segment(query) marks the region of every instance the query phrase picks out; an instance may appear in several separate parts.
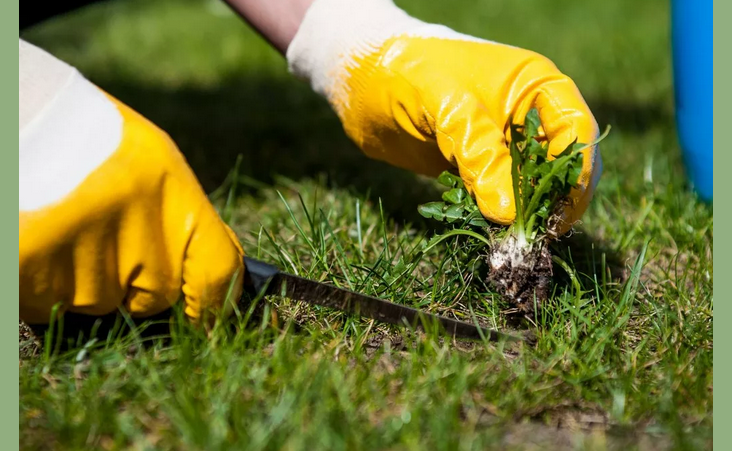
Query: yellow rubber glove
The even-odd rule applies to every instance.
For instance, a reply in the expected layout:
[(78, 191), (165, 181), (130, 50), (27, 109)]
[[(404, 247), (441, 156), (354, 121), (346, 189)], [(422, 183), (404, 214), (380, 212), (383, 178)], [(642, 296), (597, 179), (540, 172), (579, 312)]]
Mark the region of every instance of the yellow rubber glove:
[[(367, 155), (422, 174), (435, 176), (447, 168), (456, 167), (484, 216), (497, 223), (509, 225), (515, 218), (511, 174), (511, 160), (507, 144), (510, 134), (510, 118), (521, 123), (530, 108), (538, 108), (551, 156), (559, 153), (574, 140), (590, 144), (598, 135), (597, 124), (575, 84), (546, 58), (533, 52), (461, 34), (443, 26), (424, 23), (409, 16), (388, 0), (315, 0), (287, 52), (290, 69), (294, 74), (309, 80), (316, 91), (325, 95), (341, 119), (347, 133)], [(586, 150), (579, 188), (573, 191), (574, 207), (568, 210), (562, 227), (565, 231), (585, 212), (601, 170), (601, 159), (596, 146)]]
[(53, 305), (61, 302), (62, 310), (89, 315), (105, 315), (122, 306), (134, 317), (145, 317), (164, 311), (183, 297), (186, 303), (185, 314), (197, 321), (206, 310), (219, 308), (227, 296), (238, 300), (243, 274), (243, 252), (234, 234), (220, 219), (176, 145), (163, 131), (83, 78), (77, 71), (39, 49), (20, 41), (20, 143), (19, 260), (20, 318), (30, 324), (48, 324)]

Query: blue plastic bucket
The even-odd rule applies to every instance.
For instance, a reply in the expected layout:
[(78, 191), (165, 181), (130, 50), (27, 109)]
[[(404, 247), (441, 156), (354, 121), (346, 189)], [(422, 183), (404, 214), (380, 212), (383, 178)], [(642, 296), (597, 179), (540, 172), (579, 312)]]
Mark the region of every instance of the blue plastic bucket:
[(701, 198), (706, 201), (711, 201), (713, 196), (713, 126), (712, 122), (713, 106), (713, 0), (672, 0), (672, 39), (675, 101), (677, 131), (687, 173), (692, 186)]

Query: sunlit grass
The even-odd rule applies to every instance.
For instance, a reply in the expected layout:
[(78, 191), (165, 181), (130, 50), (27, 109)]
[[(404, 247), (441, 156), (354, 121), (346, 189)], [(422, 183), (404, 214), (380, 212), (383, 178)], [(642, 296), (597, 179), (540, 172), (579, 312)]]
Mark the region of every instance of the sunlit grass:
[[(513, 323), (504, 304), (484, 282), (485, 268), (477, 241), (464, 237), (451, 238), (425, 253), (424, 246), (439, 225), (419, 217), (416, 205), (440, 197), (434, 183), (362, 157), (348, 141), (327, 105), (286, 74), (283, 60), (234, 17), (211, 2), (113, 2), (46, 24), (25, 36), (79, 67), (85, 74), (163, 127), (179, 144), (222, 214), (239, 236), (248, 255), (277, 265), (283, 270), (455, 318), (472, 320), (519, 335), (535, 333), (536, 344), (466, 344), (415, 333), (277, 297), (241, 312), (209, 335), (176, 320), (167, 340), (151, 340), (140, 333), (94, 342), (83, 340), (71, 351), (49, 349), (20, 363), (20, 435), (23, 448), (270, 449), (529, 449), (539, 443), (561, 449), (651, 449), (712, 447), (713, 212), (687, 192), (674, 134), (665, 22), (667, 3), (508, 2), (457, 2), (398, 2), (422, 17), (442, 21), (463, 31), (541, 50), (575, 78), (602, 126), (611, 123), (614, 131), (601, 146), (606, 168), (596, 196), (577, 231), (554, 249), (577, 277), (575, 285), (558, 265), (549, 301), (533, 322)], [(537, 25), (517, 31), (516, 21), (530, 12)]]

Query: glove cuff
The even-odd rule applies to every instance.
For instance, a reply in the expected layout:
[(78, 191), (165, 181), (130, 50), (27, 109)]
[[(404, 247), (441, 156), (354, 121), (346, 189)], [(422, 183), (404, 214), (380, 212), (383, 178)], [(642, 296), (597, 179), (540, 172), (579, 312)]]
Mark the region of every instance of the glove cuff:
[(355, 64), (356, 59), (374, 53), (391, 37), (411, 32), (427, 24), (412, 17), (395, 5), (392, 0), (316, 0), (309, 8), (286, 54), (289, 69), (296, 77), (307, 80), (315, 91), (324, 96), (335, 106), (341, 101), (344, 87), (342, 81), (348, 77), (347, 69)]
[[(392, 0), (316, 0), (310, 7), (286, 53), (289, 71), (297, 77), (308, 81), (314, 91), (326, 97), (339, 115), (349, 106), (351, 90), (345, 83), (349, 78), (351, 87), (363, 85), (376, 65), (385, 62), (366, 58), (372, 55), (377, 55), (387, 41), (400, 36), (453, 39), (467, 41), (490, 42), (482, 39), (462, 34), (442, 25), (426, 23), (411, 16), (394, 4)], [(388, 53), (381, 59), (388, 59)], [(357, 66), (360, 70), (354, 71)]]
[(70, 83), (75, 72), (74, 68), (37, 47), (19, 39), (19, 130), (23, 130), (34, 118), (38, 117), (47, 106), (51, 104), (60, 92), (64, 91)]
[(46, 52), (21, 40), (19, 51), (19, 210), (35, 210), (58, 201), (75, 189), (93, 170), (104, 162), (117, 148), (121, 140), (123, 126), (121, 114), (100, 89), (84, 78), (77, 70)]

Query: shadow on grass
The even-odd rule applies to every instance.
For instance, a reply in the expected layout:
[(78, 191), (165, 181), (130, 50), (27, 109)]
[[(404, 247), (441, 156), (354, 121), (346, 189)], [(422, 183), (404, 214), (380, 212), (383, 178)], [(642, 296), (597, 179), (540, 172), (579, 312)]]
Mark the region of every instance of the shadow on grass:
[(609, 98), (599, 98), (595, 99), (588, 99), (588, 103), (601, 129), (609, 124), (615, 129), (620, 130), (626, 134), (633, 134), (644, 133), (651, 129), (660, 128), (670, 130), (675, 128), (675, 121), (672, 105), (664, 99), (657, 101), (650, 101), (643, 103), (630, 103)]
[(220, 186), (234, 165), (238, 155), (243, 155), (239, 174), (255, 182), (241, 189), (256, 195), (256, 184), (272, 184), (275, 175), (294, 180), (324, 176), (328, 186), (353, 190), (358, 195), (375, 201), (381, 198), (387, 213), (396, 220), (427, 226), (417, 211), (418, 204), (439, 199), (441, 194), (432, 184), (411, 173), (365, 157), (346, 136), (338, 119), (324, 100), (313, 94), (305, 84), (289, 79), (264, 78), (260, 79), (237, 79), (210, 90), (187, 88), (166, 91), (155, 87), (149, 88), (116, 80), (100, 80), (99, 84), (170, 134), (186, 157), (208, 193)]
[[(308, 86), (289, 77), (265, 76), (257, 77), (236, 77), (213, 88), (186, 87), (169, 89), (132, 83), (124, 79), (94, 80), (102, 86), (168, 132), (179, 146), (208, 193), (220, 186), (234, 165), (238, 155), (242, 156), (241, 175), (255, 182), (241, 189), (255, 195), (257, 191), (256, 183), (271, 185), (276, 175), (295, 180), (325, 175), (327, 186), (354, 190), (357, 195), (373, 200), (382, 199), (387, 213), (396, 220), (410, 222), (422, 228), (435, 228), (434, 224), (425, 222), (416, 210), (418, 204), (439, 199), (441, 191), (414, 174), (368, 158), (347, 138), (338, 119), (324, 100), (312, 92)], [(600, 97), (589, 102), (600, 125), (609, 124), (625, 132), (642, 131), (661, 126), (673, 127), (673, 111), (668, 105), (655, 103), (629, 104)]]
[[(48, 346), (56, 352), (65, 352), (80, 348), (93, 339), (104, 341), (127, 336), (134, 329), (138, 336), (148, 344), (153, 344), (152, 339), (156, 338), (169, 339), (173, 317), (173, 310), (169, 309), (163, 312), (147, 318), (126, 320), (120, 313), (116, 312), (101, 316), (92, 316), (68, 312), (64, 314), (62, 320), (51, 325), (27, 325), (21, 322), (20, 327), (21, 342), (33, 340), (26, 345), (36, 348), (30, 356), (42, 351), (43, 347)], [(33, 336), (27, 335), (30, 331)]]
[[(561, 258), (573, 268), (585, 290), (597, 283), (601, 284), (605, 281), (609, 284), (624, 283), (628, 276), (627, 257), (610, 243), (591, 235), (589, 231), (580, 228), (573, 234), (560, 240), (552, 245), (552, 254)], [(554, 264), (554, 281), (559, 288), (571, 290), (572, 283), (570, 278), (560, 266)]]

